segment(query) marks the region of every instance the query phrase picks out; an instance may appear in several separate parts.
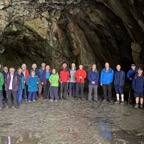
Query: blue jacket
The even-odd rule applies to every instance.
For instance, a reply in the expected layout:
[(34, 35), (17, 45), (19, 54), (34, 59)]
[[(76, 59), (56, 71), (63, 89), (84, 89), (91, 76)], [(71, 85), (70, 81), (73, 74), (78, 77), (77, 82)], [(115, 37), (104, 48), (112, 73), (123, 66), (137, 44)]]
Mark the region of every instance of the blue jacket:
[(8, 72), (6, 73), (3, 69), (2, 73), (4, 77), (4, 80), (7, 76)]
[[(88, 72), (88, 77), (89, 85), (98, 85), (99, 77), (99, 72), (97, 70), (93, 71), (92, 70)], [(96, 82), (94, 83), (96, 84), (92, 84), (92, 81)]]
[(125, 72), (122, 70), (118, 71), (116, 71), (114, 77), (114, 85), (120, 86), (124, 86), (125, 78)]
[(144, 77), (142, 76), (135, 75), (132, 82), (132, 87), (135, 93), (143, 93), (144, 91)]
[(43, 73), (45, 70), (44, 71), (41, 67), (38, 71), (39, 73), (39, 77), (41, 83), (42, 81), (42, 77)]
[(22, 73), (21, 75), (17, 74), (20, 80), (20, 83), (18, 88), (19, 90), (23, 90), (25, 86), (24, 82), (25, 80), (24, 75)]
[(27, 82), (28, 88), (28, 92), (34, 92), (38, 91), (38, 85), (39, 79), (37, 75), (33, 76), (35, 77), (30, 76), (28, 77)]
[(106, 71), (105, 67), (101, 72), (101, 76), (100, 81), (101, 84), (109, 84), (113, 82), (114, 74), (114, 72), (112, 68), (108, 68), (110, 69), (107, 71)]
[(127, 73), (127, 77), (128, 79), (132, 78), (132, 80), (135, 75), (136, 74), (137, 74), (138, 69), (137, 68), (133, 71), (131, 68)]

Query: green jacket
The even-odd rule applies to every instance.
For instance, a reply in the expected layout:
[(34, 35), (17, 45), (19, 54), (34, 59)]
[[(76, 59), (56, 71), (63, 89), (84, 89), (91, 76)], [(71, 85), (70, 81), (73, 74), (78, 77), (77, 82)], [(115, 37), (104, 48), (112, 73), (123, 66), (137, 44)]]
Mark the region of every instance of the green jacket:
[(58, 73), (54, 74), (51, 74), (49, 78), (49, 80), (51, 84), (51, 86), (58, 87), (59, 85), (59, 77)]
[(0, 89), (1, 91), (4, 83), (4, 77), (2, 73), (0, 71)]

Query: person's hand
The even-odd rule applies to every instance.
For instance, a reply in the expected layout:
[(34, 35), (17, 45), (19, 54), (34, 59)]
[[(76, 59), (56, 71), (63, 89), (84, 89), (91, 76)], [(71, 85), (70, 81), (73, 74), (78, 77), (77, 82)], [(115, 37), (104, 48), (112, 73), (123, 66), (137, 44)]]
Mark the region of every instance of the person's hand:
[(101, 86), (103, 85), (101, 84), (100, 84)]
[(39, 82), (36, 83), (39, 84)]
[(82, 79), (81, 75), (79, 78)]
[(62, 81), (59, 82), (62, 83)]
[(94, 80), (93, 82), (92, 80), (92, 84), (95, 84)]
[(41, 82), (42, 85), (45, 83)]
[(24, 85), (26, 82), (27, 81), (24, 81)]
[(132, 80), (132, 78), (129, 79)]

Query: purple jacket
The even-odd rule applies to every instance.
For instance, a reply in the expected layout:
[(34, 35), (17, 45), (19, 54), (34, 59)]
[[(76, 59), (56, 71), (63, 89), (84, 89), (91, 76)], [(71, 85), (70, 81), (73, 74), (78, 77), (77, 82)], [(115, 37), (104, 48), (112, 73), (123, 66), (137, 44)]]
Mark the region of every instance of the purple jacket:
[[(13, 92), (18, 91), (18, 86), (19, 88), (20, 81), (19, 77), (15, 74), (14, 74), (12, 87), (12, 91), (15, 91)], [(7, 74), (7, 77), (5, 79), (5, 91), (8, 91), (9, 89), (11, 78), (10, 74)]]
[[(46, 70), (44, 70), (42, 77), (42, 81), (44, 84), (45, 86), (46, 84), (46, 80), (47, 82), (46, 77)], [(51, 70), (49, 70), (49, 71), (51, 75)], [(50, 75), (49, 74), (49, 76), (50, 76)]]

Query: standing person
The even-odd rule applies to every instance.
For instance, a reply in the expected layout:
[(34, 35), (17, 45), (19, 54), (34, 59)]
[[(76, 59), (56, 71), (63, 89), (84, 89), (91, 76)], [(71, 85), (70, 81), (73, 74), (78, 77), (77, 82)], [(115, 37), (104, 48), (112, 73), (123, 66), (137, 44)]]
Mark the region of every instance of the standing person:
[(22, 72), (22, 69), (20, 68), (18, 68), (18, 70), (17, 74), (20, 81), (20, 84), (19, 84), (17, 96), (18, 100), (18, 104), (20, 104), (22, 101), (22, 96), (25, 86), (25, 80), (24, 76)]
[(31, 101), (35, 102), (36, 100), (36, 94), (38, 90), (38, 86), (39, 80), (38, 76), (36, 75), (34, 70), (31, 70), (31, 74), (28, 78), (27, 80), (28, 90), (29, 94), (28, 95), (28, 102), (32, 102)]
[(4, 107), (3, 98), (3, 92), (2, 92), (4, 81), (4, 77), (2, 73), (0, 71), (0, 110), (3, 110), (5, 106)]
[[(3, 77), (4, 75), (4, 81), (7, 76), (8, 72), (8, 67), (6, 66), (4, 66), (2, 71)], [(5, 85), (3, 85), (3, 97), (6, 98), (8, 98), (6, 96)]]
[(17, 75), (16, 73), (15, 75), (15, 69), (14, 68), (10, 68), (9, 70), (9, 74), (7, 74), (7, 76), (5, 80), (5, 89), (7, 93), (8, 101), (8, 105), (10, 109), (12, 106), (12, 97), (13, 95), (14, 104), (15, 108), (18, 108), (17, 98), (17, 94), (18, 88), (20, 81)]
[(41, 63), (41, 68), (39, 70), (39, 79), (40, 81), (38, 87), (38, 91), (39, 97), (42, 97), (42, 88), (43, 90), (42, 81), (42, 77), (43, 73), (45, 70), (46, 63), (42, 62), (44, 63)]
[[(121, 65), (117, 65), (116, 68), (117, 71), (115, 72), (114, 79), (114, 84), (115, 88), (116, 96), (117, 101), (114, 103), (119, 104), (121, 104), (119, 103), (124, 104), (124, 95), (123, 90), (125, 79), (125, 73), (122, 69), (121, 71)], [(121, 97), (121, 101), (120, 99)]]
[(76, 79), (76, 100), (78, 100), (79, 96), (79, 91), (81, 91), (80, 95), (82, 100), (85, 100), (84, 95), (84, 84), (86, 76), (87, 75), (85, 70), (83, 69), (83, 65), (79, 65), (79, 69), (77, 70), (75, 75)]
[(48, 94), (49, 95), (50, 82), (49, 81), (50, 74), (51, 70), (50, 72), (50, 66), (48, 65), (46, 65), (46, 68), (43, 73), (42, 78), (42, 83), (44, 91), (44, 95), (43, 93), (44, 97), (45, 98), (49, 98)]
[(25, 79), (24, 84), (25, 82), (24, 89), (24, 97), (27, 104), (28, 96), (28, 87), (26, 82), (29, 76), (29, 72), (27, 68), (26, 64), (22, 64), (22, 68), (21, 66), (22, 70), (22, 72), (24, 76)]
[(58, 92), (59, 80), (59, 76), (57, 72), (56, 73), (56, 69), (52, 69), (52, 73), (49, 78), (50, 86), (51, 84), (50, 89), (50, 101), (52, 102), (54, 102), (52, 101), (57, 102), (58, 98), (59, 100)]
[(75, 80), (76, 67), (75, 63), (72, 63), (71, 66), (70, 72), (70, 76), (69, 89), (69, 94), (70, 96), (74, 96), (75, 97), (76, 92), (75, 94), (76, 88), (76, 78)]
[(60, 77), (59, 82), (60, 80), (60, 86), (61, 98), (67, 99), (68, 87), (68, 83), (70, 79), (70, 76), (67, 63), (63, 63), (62, 66), (61, 70), (60, 71)]
[(108, 62), (105, 63), (105, 68), (103, 68), (103, 70), (101, 72), (100, 83), (103, 88), (104, 95), (104, 99), (103, 102), (107, 102), (105, 101), (111, 102), (112, 94), (112, 85), (114, 74), (114, 72), (112, 68), (110, 68), (110, 66)]
[(137, 74), (138, 70), (135, 64), (131, 64), (131, 68), (127, 73), (127, 77), (129, 85), (129, 93), (128, 102), (129, 104), (134, 102), (134, 96), (132, 86), (132, 82), (135, 75)]
[(89, 88), (88, 100), (92, 100), (92, 90), (94, 90), (94, 101), (97, 102), (98, 98), (97, 90), (98, 88), (99, 74), (98, 70), (97, 72), (96, 64), (94, 64), (93, 63), (92, 68), (88, 73)]
[(140, 102), (140, 108), (143, 109), (143, 105), (144, 91), (144, 80), (143, 71), (140, 67), (138, 70), (138, 74), (135, 75), (132, 82), (132, 86), (134, 93), (135, 99), (135, 103), (136, 103), (134, 107), (134, 108), (138, 108), (139, 106), (139, 100)]
[(35, 63), (32, 64), (32, 69), (30, 70), (34, 70), (36, 75), (39, 77), (39, 70), (37, 68), (37, 64)]

